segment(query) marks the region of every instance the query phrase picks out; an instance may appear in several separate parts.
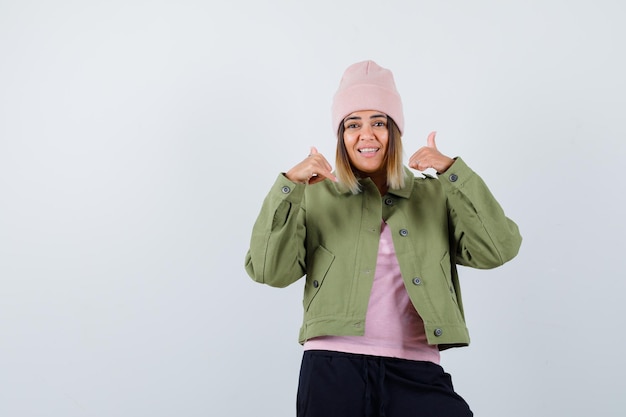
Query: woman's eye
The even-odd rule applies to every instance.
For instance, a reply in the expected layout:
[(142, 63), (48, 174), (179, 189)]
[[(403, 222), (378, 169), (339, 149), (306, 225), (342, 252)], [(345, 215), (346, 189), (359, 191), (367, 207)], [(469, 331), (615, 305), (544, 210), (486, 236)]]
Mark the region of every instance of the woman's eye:
[(355, 123), (351, 123), (353, 124), (349, 124), (344, 127), (347, 129), (353, 129), (358, 127), (359, 126)]
[(381, 121), (377, 122), (375, 122), (374, 125), (376, 127), (383, 127), (385, 126), (385, 122)]

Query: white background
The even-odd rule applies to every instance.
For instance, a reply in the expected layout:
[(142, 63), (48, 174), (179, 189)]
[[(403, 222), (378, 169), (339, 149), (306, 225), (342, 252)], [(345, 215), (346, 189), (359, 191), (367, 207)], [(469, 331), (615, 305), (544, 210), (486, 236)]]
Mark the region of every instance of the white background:
[(439, 149), (451, 156), (460, 155), (485, 179), (509, 216), (519, 224), (525, 242), (517, 259), (491, 271), (460, 270), (472, 346), (442, 353), (442, 363), (477, 416), (623, 416), (626, 411), (623, 389), (626, 312), (624, 274), (624, 169), (626, 125), (626, 7), (622, 1), (316, 1), (0, 1), (0, 416), (293, 416), (301, 350), (296, 340), (301, 318), (301, 282), (281, 291), (252, 282), (242, 269), (251, 229), (263, 198), (276, 176), (304, 158), (314, 144), (334, 162), (334, 139), (330, 125), (330, 101), (346, 66), (368, 58), (393, 71), (406, 108), (405, 157), (425, 144), (428, 132), (437, 129)]

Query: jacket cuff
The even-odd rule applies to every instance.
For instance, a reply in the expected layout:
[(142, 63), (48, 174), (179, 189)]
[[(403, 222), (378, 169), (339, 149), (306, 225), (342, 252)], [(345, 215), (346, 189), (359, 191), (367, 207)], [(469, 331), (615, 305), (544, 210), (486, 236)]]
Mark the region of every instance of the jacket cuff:
[(475, 175), (474, 171), (463, 161), (461, 157), (456, 157), (454, 163), (443, 173), (438, 175), (439, 180), (441, 181), (444, 187), (448, 189), (455, 188), (462, 188), (467, 181)]
[(302, 199), (304, 195), (306, 184), (299, 184), (292, 181), (287, 178), (284, 173), (278, 174), (278, 176), (273, 186), (272, 186), (270, 194), (271, 194), (276, 198), (294, 203), (299, 203)]

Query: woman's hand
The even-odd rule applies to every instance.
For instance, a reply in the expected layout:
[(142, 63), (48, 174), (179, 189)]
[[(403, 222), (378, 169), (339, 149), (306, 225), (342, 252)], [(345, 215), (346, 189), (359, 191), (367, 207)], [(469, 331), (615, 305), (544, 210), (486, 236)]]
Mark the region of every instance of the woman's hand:
[(431, 132), (427, 139), (427, 146), (421, 148), (409, 158), (409, 167), (421, 171), (423, 171), (429, 168), (433, 168), (440, 174), (444, 172), (454, 163), (454, 159), (442, 154), (436, 147), (435, 140), (436, 132)]
[(296, 183), (314, 184), (327, 178), (337, 183), (337, 178), (332, 173), (332, 167), (323, 155), (319, 153), (315, 147), (311, 147), (311, 151), (307, 158), (292, 168), (285, 174), (288, 179)]

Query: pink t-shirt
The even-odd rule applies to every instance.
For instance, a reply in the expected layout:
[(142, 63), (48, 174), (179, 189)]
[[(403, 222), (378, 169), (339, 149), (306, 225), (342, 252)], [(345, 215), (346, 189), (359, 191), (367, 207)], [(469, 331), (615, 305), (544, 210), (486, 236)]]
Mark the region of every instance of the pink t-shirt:
[(389, 228), (383, 221), (381, 231), (376, 270), (366, 315), (365, 332), (364, 336), (325, 336), (313, 338), (306, 341), (304, 345), (304, 350), (327, 350), (434, 362), (438, 364), (440, 359), (439, 351), (437, 345), (428, 345), (423, 322), (410, 300), (402, 278)]

